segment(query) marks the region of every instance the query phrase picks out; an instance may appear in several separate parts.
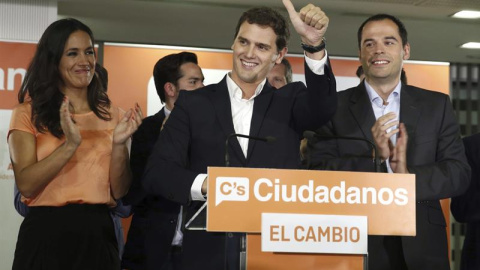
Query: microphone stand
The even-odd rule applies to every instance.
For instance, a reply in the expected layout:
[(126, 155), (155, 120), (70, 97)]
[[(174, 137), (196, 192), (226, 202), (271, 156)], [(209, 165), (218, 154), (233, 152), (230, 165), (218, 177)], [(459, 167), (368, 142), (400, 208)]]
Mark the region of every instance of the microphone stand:
[[(346, 136), (341, 136), (327, 135), (319, 134), (315, 132), (306, 130), (303, 134), (305, 138), (310, 139), (316, 137), (322, 139), (340, 139), (351, 140), (362, 141), (366, 142), (370, 145), (374, 152), (374, 166), (375, 172), (382, 172), (380, 159), (378, 155), (378, 149), (376, 145), (370, 140), (365, 138), (360, 137)], [(367, 254), (363, 254), (363, 268), (364, 270), (368, 270), (368, 252)]]
[(316, 138), (325, 139), (339, 139), (350, 140), (363, 141), (369, 144), (373, 150), (374, 152), (374, 168), (375, 172), (382, 172), (380, 158), (378, 154), (378, 149), (376, 145), (370, 140), (362, 137), (344, 136), (325, 135), (316, 133), (316, 132), (306, 130), (303, 134), (305, 138), (310, 139), (316, 137)]
[[(228, 147), (229, 142), (232, 137), (239, 137), (256, 140), (265, 142), (270, 143), (276, 141), (276, 138), (271, 136), (263, 137), (258, 137), (250, 136), (242, 134), (233, 133), (228, 135), (225, 143), (225, 167), (230, 167), (230, 160), (229, 156)], [(240, 239), (239, 262), (239, 270), (246, 270), (246, 233), (239, 233)], [(232, 234), (231, 232), (228, 233), (226, 233), (225, 244), (226, 252), (225, 250), (226, 261), (225, 259), (226, 265), (225, 269), (228, 269), (229, 254), (228, 250), (230, 245), (229, 244), (230, 241), (228, 240)]]
[(225, 143), (225, 167), (230, 167), (230, 161), (229, 157), (228, 146), (229, 142), (232, 137), (239, 137), (256, 140), (261, 141), (268, 143), (271, 143), (276, 141), (276, 138), (271, 136), (262, 137), (258, 137), (250, 136), (242, 134), (233, 133), (229, 135), (228, 135), (226, 140)]

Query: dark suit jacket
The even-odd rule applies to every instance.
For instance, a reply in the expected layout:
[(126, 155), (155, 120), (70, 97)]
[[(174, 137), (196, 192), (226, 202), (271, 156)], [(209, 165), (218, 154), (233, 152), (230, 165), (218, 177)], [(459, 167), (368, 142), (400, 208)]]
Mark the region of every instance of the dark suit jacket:
[(480, 134), (476, 134), (463, 139), (467, 158), (472, 170), (471, 182), (467, 192), (460, 196), (452, 198), (451, 209), (453, 215), (457, 221), (467, 223), (467, 228), (463, 246), (461, 261), (461, 270), (476, 270), (480, 269), (480, 170)]
[(147, 160), (158, 138), (162, 124), (165, 118), (164, 108), (155, 115), (145, 118), (137, 131), (133, 134), (131, 152), (130, 163), (133, 177), (133, 181), (129, 191), (123, 199), (124, 203), (133, 204), (133, 215), (128, 235), (122, 262), (122, 267), (128, 269), (136, 270), (141, 269), (159, 269), (163, 264), (170, 249), (175, 232), (180, 206), (179, 204), (163, 199), (162, 197), (149, 194), (144, 190), (141, 184), (141, 178), (143, 174)]
[[(464, 149), (459, 134), (459, 127), (455, 119), (451, 104), (447, 95), (405, 85), (401, 88), (400, 101), (400, 122), (405, 123), (408, 134), (407, 159), (408, 171), (416, 176), (416, 237), (401, 237), (394, 240), (398, 250), (392, 253), (400, 254), (403, 248), (404, 258), (409, 270), (420, 269), (449, 269), (447, 242), (445, 229), (446, 225), (439, 200), (462, 194), (468, 185), (470, 172), (464, 153)], [(373, 140), (371, 129), (376, 120), (364, 83), (362, 81), (358, 86), (339, 93), (337, 111), (331, 122), (316, 132), (340, 136), (355, 136)], [(316, 142), (309, 142), (310, 167), (320, 169), (373, 172), (372, 151), (368, 143), (357, 141), (335, 140), (323, 140)], [(384, 248), (392, 239), (378, 237), (369, 237), (369, 270), (392, 269), (389, 265), (389, 257), (392, 251)]]
[[(221, 82), (195, 91), (181, 92), (172, 112), (149, 159), (143, 179), (144, 189), (154, 194), (185, 206), (187, 220), (192, 216), (200, 203), (191, 201), (190, 194), (192, 184), (198, 173), (207, 173), (207, 166), (224, 166), (225, 142), (228, 135), (235, 133), (232, 118), (230, 100), (225, 77)], [(299, 144), (304, 130), (316, 128), (327, 122), (335, 112), (336, 104), (336, 92), (335, 81), (329, 67), (325, 67), (325, 75), (319, 76), (312, 73), (306, 65), (306, 79), (308, 88), (301, 82), (292, 83), (278, 90), (266, 83), (260, 94), (255, 98), (250, 133), (249, 135), (262, 137), (273, 136), (277, 138), (276, 142), (270, 144), (249, 140), (247, 159), (243, 154), (237, 139), (233, 138), (229, 141), (230, 165), (236, 167), (279, 168), (296, 168), (300, 165)], [(224, 269), (225, 265), (224, 249), (225, 245), (224, 233), (210, 233), (198, 231), (186, 231), (183, 240), (183, 269)]]

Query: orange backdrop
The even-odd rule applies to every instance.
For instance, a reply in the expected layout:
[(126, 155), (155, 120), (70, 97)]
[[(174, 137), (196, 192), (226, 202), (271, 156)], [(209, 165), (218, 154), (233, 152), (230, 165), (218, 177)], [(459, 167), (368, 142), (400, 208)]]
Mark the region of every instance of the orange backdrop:
[[(36, 48), (36, 44), (28, 43), (6, 42), (0, 42), (0, 85), (3, 87), (0, 87), (0, 109), (11, 110), (18, 102), (18, 94), (23, 78), (20, 74), (16, 74), (11, 82), (11, 76), (14, 70), (21, 69), (26, 70), (34, 54)], [(9, 80), (11, 85), (13, 81), (13, 89), (8, 89)], [(1, 121), (6, 121), (5, 119)]]
[[(108, 70), (109, 78), (109, 96), (114, 104), (125, 109), (132, 107), (134, 102), (138, 102), (144, 112), (146, 112), (147, 106), (147, 88), (149, 79), (152, 77), (154, 65), (159, 59), (169, 54), (178, 53), (185, 50), (177, 49), (169, 49), (149, 48), (129, 47), (106, 45), (104, 49), (104, 67)], [(232, 61), (230, 52), (217, 52), (195, 51), (197, 55), (199, 64), (203, 69), (207, 68), (212, 69), (230, 69)]]

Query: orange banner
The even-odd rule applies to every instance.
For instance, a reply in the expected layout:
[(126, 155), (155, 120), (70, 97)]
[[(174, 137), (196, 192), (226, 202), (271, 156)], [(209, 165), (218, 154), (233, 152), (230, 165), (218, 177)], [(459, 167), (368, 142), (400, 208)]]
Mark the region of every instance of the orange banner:
[[(113, 104), (125, 109), (133, 107), (134, 103), (138, 102), (144, 112), (147, 112), (147, 102), (149, 90), (155, 94), (150, 98), (159, 99), (153, 84), (153, 69), (157, 61), (167, 55), (184, 51), (189, 51), (193, 52), (197, 55), (199, 66), (203, 69), (231, 69), (232, 61), (232, 57), (230, 52), (213, 51), (198, 50), (187, 48), (155, 48), (135, 47), (116, 45), (105, 45), (104, 50), (104, 65), (109, 74), (109, 83), (108, 92)], [(154, 111), (155, 113), (161, 108), (157, 108)]]
[(18, 104), (18, 93), (24, 78), (27, 69), (36, 49), (36, 44), (30, 43), (0, 42), (0, 53), (1, 57), (0, 64), (0, 109), (4, 109), (8, 110), (13, 109), (14, 106)]
[(411, 174), (402, 174), (347, 172), (297, 170), (209, 167), (208, 174), (207, 231), (245, 232), (256, 233), (261, 232), (261, 213), (287, 213), (368, 216), (368, 233), (372, 235), (403, 235), (412, 236), (416, 235), (415, 208), (415, 176)]

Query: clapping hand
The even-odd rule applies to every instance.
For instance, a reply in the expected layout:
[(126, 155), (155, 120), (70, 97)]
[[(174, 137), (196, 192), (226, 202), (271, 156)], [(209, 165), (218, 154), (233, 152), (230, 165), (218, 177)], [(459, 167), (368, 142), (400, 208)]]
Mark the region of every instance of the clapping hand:
[(136, 130), (137, 130), (141, 123), (143, 118), (143, 114), (140, 106), (136, 103), (134, 108), (127, 111), (121, 121), (117, 125), (114, 131), (113, 138), (113, 144), (124, 144)]
[[(375, 144), (378, 148), (380, 157), (383, 161), (389, 159), (390, 166), (393, 172), (398, 173), (408, 173), (406, 161), (406, 156), (408, 139), (408, 135), (404, 124), (399, 122), (395, 113), (391, 112), (378, 118), (371, 130)], [(391, 136), (397, 136), (396, 144), (394, 146), (391, 140)]]
[(382, 160), (383, 161), (387, 159), (391, 156), (391, 149), (394, 147), (391, 141), (391, 137), (398, 133), (399, 129), (394, 127), (399, 124), (399, 120), (395, 120), (397, 117), (395, 113), (391, 112), (378, 118), (371, 130), (373, 137), (375, 143), (379, 151), (379, 155)]
[(65, 143), (72, 146), (76, 149), (80, 144), (82, 140), (80, 132), (77, 126), (72, 118), (72, 116), (69, 110), (70, 103), (69, 99), (66, 95), (62, 102), (60, 109), (60, 122), (65, 138)]
[(408, 134), (404, 124), (400, 122), (399, 128), (399, 132), (396, 143), (395, 147), (391, 150), (390, 161), (390, 165), (393, 172), (398, 173), (409, 173), (407, 167), (407, 157), (406, 159), (407, 154)]

